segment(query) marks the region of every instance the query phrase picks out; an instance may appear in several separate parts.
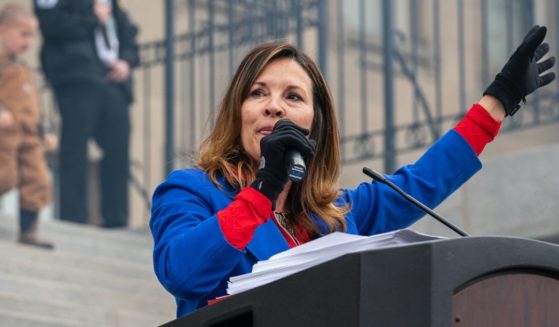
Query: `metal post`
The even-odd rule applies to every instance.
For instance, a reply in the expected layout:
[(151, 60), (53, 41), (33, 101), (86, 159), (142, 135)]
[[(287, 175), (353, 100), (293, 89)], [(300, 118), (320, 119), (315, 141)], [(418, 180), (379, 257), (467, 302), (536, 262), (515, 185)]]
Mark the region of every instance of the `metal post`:
[[(555, 35), (555, 52), (556, 54), (559, 53), (559, 33), (556, 32)], [(555, 6), (555, 17), (559, 17), (559, 16), (556, 15), (559, 15), (559, 0), (556, 0), (554, 4)], [(556, 19), (554, 25), (554, 26), (550, 24), (551, 27), (556, 31), (557, 31), (559, 27), (559, 23)], [(556, 82), (552, 84), (557, 85), (556, 92), (559, 93), (559, 83)]]
[(228, 44), (229, 58), (229, 79), (232, 79), (234, 73), (235, 65), (235, 34), (237, 26), (235, 19), (235, 0), (229, 0), (228, 3), (228, 34), (229, 40)]
[(328, 33), (329, 33), (328, 28), (329, 27), (327, 23), (329, 18), (328, 15), (328, 0), (320, 0), (318, 10), (318, 64), (321, 71), (324, 77), (327, 78), (327, 69)]
[[(524, 15), (521, 19), (521, 24), (518, 24), (521, 26), (522, 34), (526, 33), (534, 24), (535, 18), (535, 2), (532, 0), (525, 0), (522, 4), (522, 8)], [(535, 124), (539, 124), (541, 120), (540, 101), (540, 97), (543, 93), (537, 90), (531, 98), (531, 100), (533, 107), (533, 121)], [(550, 4), (546, 4), (546, 5), (539, 3), (539, 5), (550, 6)], [(517, 43), (520, 39), (522, 38), (518, 38)]]
[(435, 0), (434, 3), (433, 13), (434, 17), (434, 45), (435, 83), (435, 91), (436, 101), (435, 112), (436, 118), (434, 124), (432, 127), (433, 135), (434, 137), (433, 142), (439, 138), (442, 127), (442, 93), (441, 52), (441, 42), (440, 13), (440, 0)]
[(460, 111), (465, 113), (467, 109), (466, 106), (466, 85), (465, 52), (465, 31), (464, 27), (465, 23), (464, 16), (464, 5), (463, 0), (458, 0), (457, 8), (458, 24), (458, 51), (459, 88), (459, 95), (460, 103), (459, 101)]
[(165, 61), (165, 107), (166, 111), (165, 128), (165, 157), (164, 170), (165, 176), (174, 169), (174, 97), (174, 55), (175, 51), (174, 38), (174, 0), (165, 0), (165, 48), (166, 52)]
[(190, 117), (190, 152), (195, 153), (196, 135), (196, 99), (197, 101), (196, 92), (197, 88), (195, 83), (197, 62), (196, 60), (197, 56), (197, 40), (195, 31), (196, 23), (196, 9), (195, 0), (189, 0), (188, 4), (189, 16), (188, 23), (190, 35), (191, 52), (190, 65), (189, 99)]
[[(337, 4), (338, 18), (337, 26), (338, 42), (338, 80), (338, 117), (340, 133), (341, 135), (345, 135), (345, 79), (346, 79), (344, 63), (345, 63), (345, 37), (344, 4), (343, 0), (338, 0)], [(342, 161), (345, 160), (345, 144), (341, 141), (341, 155)]]
[(215, 23), (215, 15), (216, 13), (214, 0), (208, 0), (208, 16), (209, 14), (208, 23), (208, 37), (209, 43), (208, 47), (209, 67), (209, 77), (208, 81), (209, 83), (208, 87), (209, 87), (210, 116), (211, 126), (214, 127), (215, 113), (215, 80), (215, 45), (214, 41)]
[(296, 21), (296, 45), (298, 49), (303, 50), (303, 34), (304, 30), (303, 23), (303, 6), (299, 0), (292, 0), (292, 3), (293, 13), (295, 17)]
[(384, 145), (385, 149), (384, 170), (387, 173), (392, 173), (396, 167), (395, 135), (394, 116), (394, 81), (393, 58), (394, 47), (393, 38), (393, 13), (391, 0), (383, 0), (382, 6), (383, 18), (383, 59), (384, 65), (383, 69), (384, 77), (384, 89), (385, 111), (385, 139)]
[(489, 31), (488, 22), (488, 7), (487, 0), (481, 0), (480, 12), (481, 20), (481, 63), (482, 67), (481, 71), (482, 79), (482, 89), (488, 86), (490, 80), (489, 53), (489, 46), (488, 35)]
[[(361, 112), (360, 116), (361, 124), (361, 132), (364, 137), (367, 133), (368, 119), (368, 93), (369, 95), (367, 75), (368, 77), (367, 54), (368, 50), (367, 48), (366, 11), (366, 0), (360, 0), (359, 3), (358, 24), (359, 34), (359, 60), (360, 90), (360, 104)], [(365, 142), (369, 140), (364, 138)]]

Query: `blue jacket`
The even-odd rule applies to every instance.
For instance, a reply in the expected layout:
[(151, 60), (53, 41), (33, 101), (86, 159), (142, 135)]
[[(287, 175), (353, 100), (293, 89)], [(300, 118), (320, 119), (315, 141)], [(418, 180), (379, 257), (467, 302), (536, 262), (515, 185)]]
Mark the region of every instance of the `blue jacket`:
[[(155, 191), (150, 226), (154, 239), (154, 268), (157, 276), (165, 288), (175, 296), (177, 304), (177, 316), (181, 317), (198, 308), (205, 306), (209, 299), (224, 295), (229, 277), (250, 272), (254, 264), (289, 248), (288, 244), (274, 222), (270, 220), (257, 228), (252, 240), (243, 252), (228, 244), (221, 231), (215, 214), (229, 205), (237, 192), (222, 181), (222, 191), (215, 186), (203, 171), (196, 169), (184, 169), (172, 173)], [(455, 131), (451, 130), (429, 148), (416, 163), (402, 167), (388, 178), (407, 192), (430, 207), (435, 207), (480, 169), (481, 163), (467, 142)], [(423, 216), (422, 212), (384, 184), (367, 182), (360, 184), (356, 189), (343, 189), (338, 202), (349, 204), (351, 209), (345, 218), (347, 223), (347, 233), (369, 235), (407, 227)], [(325, 234), (326, 226), (319, 217), (312, 217)]]

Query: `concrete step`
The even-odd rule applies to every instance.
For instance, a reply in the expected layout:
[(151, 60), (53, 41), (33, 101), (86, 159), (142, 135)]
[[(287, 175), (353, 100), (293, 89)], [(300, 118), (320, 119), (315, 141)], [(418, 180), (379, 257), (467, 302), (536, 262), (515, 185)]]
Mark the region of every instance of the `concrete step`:
[(134, 230), (108, 230), (92, 226), (80, 225), (57, 221), (41, 221), (40, 232), (42, 236), (55, 242), (57, 248), (52, 252), (18, 244), (14, 241), (17, 234), (17, 222), (15, 218), (0, 215), (0, 326), (157, 326), (175, 318), (175, 305), (172, 296), (167, 293), (158, 282), (153, 272), (152, 263), (152, 236), (146, 228)]
[[(96, 255), (73, 252), (66, 252), (62, 249), (58, 248), (53, 251), (47, 251), (28, 246), (22, 245), (12, 241), (0, 241), (3, 244), (0, 247), (0, 257), (4, 257), (6, 263), (35, 264), (37, 269), (42, 269), (49, 264), (55, 264), (62, 269), (73, 269), (84, 272), (90, 271), (95, 272), (102, 272), (116, 276), (140, 278), (149, 281), (153, 280), (154, 276), (153, 270), (149, 269), (152, 265), (151, 260), (129, 262), (109, 257), (105, 257), (101, 252)], [(18, 253), (18, 257), (12, 257), (11, 253)]]
[[(103, 309), (95, 307), (87, 308), (85, 311), (83, 307), (77, 306), (66, 306), (47, 303), (26, 299), (19, 296), (10, 296), (3, 294), (0, 297), (0, 326), (79, 326), (99, 326), (106, 325), (107, 320), (103, 313)], [(11, 321), (18, 321), (18, 324), (7, 324)]]
[[(73, 253), (97, 255), (129, 262), (142, 262), (151, 261), (153, 242), (151, 235), (147, 229), (133, 231), (125, 230), (113, 230), (103, 229), (96, 226), (77, 224), (59, 221), (41, 221), (39, 225), (39, 233), (42, 237), (55, 243), (56, 251), (62, 251), (66, 253)], [(0, 216), (0, 239), (13, 240), (17, 238), (17, 221), (12, 217), (5, 217)]]
[[(145, 266), (117, 263), (119, 262), (104, 262), (99, 258), (86, 256), (73, 258), (59, 253), (35, 253), (39, 251), (25, 246), (10, 244), (0, 245), (0, 257), (4, 258), (3, 263), (0, 267), (0, 273), (9, 274), (41, 280), (57, 282), (62, 282), (68, 285), (82, 285), (87, 280), (87, 286), (108, 291), (136, 293), (136, 295), (157, 296), (166, 295), (160, 285), (154, 281), (156, 277), (152, 271), (147, 271)], [(79, 262), (87, 262), (87, 265), (80, 265)], [(10, 255), (17, 252), (17, 256)]]
[(105, 309), (92, 307), (86, 308), (78, 306), (63, 306), (46, 303), (39, 303), (32, 301), (23, 300), (12, 297), (7, 298), (0, 296), (0, 302), (2, 305), (0, 308), (0, 326), (30, 326), (34, 327), (69, 326), (89, 327), (106, 326), (132, 327), (141, 326), (157, 326), (166, 322), (171, 319), (162, 320), (159, 316), (150, 315), (140, 312), (134, 312), (123, 310), (109, 312)]

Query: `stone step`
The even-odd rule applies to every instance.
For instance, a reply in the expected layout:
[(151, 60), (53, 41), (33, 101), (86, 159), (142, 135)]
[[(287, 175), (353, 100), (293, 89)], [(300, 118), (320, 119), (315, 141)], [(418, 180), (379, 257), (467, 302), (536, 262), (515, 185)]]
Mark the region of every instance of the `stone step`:
[[(88, 262), (87, 266), (76, 264), (73, 258), (56, 253), (33, 253), (38, 251), (32, 248), (11, 244), (0, 244), (0, 257), (4, 258), (0, 269), (1, 273), (10, 274), (43, 280), (63, 282), (70, 285), (80, 285), (87, 281), (87, 286), (117, 292), (126, 292), (140, 296), (156, 296), (162, 298), (167, 296), (157, 281), (154, 273), (139, 265), (133, 267), (128, 264), (123, 265), (118, 263), (99, 263), (98, 258), (79, 257), (80, 261)], [(17, 257), (11, 254), (17, 252)]]
[[(0, 326), (79, 326), (99, 326), (108, 325), (102, 309), (96, 307), (84, 308), (80, 306), (65, 306), (31, 300), (15, 296), (8, 296), (4, 294), (0, 294)], [(7, 323), (11, 321), (17, 321), (17, 324)]]
[(115, 310), (109, 311), (103, 308), (93, 307), (85, 307), (74, 305), (65, 306), (48, 303), (41, 303), (15, 297), (0, 296), (0, 326), (31, 326), (35, 327), (68, 326), (92, 327), (103, 326), (129, 327), (136, 326), (157, 326), (169, 321), (168, 316), (154, 315), (146, 314), (140, 311)]
[[(112, 241), (110, 240), (126, 243), (134, 243), (138, 245), (144, 245), (152, 242), (150, 233), (147, 226), (130, 228), (114, 229), (109, 229), (103, 228), (93, 225), (81, 224), (55, 219), (41, 219), (39, 226), (39, 229), (57, 234), (66, 234), (78, 231), (83, 237), (93, 236), (101, 240)], [(15, 231), (17, 227), (17, 217), (0, 212), (0, 222), (4, 227)]]
[[(108, 309), (109, 311), (122, 309), (158, 315), (168, 315), (170, 310), (169, 306), (162, 303), (162, 299), (148, 296), (139, 295), (127, 292), (120, 292), (111, 290), (107, 287), (102, 288), (98, 287), (90, 287), (86, 279), (82, 285), (69, 284), (59, 281), (55, 281), (43, 280), (10, 274), (0, 273), (0, 294), (8, 296), (18, 296), (18, 297), (39, 302), (50, 303), (61, 305), (78, 305), (86, 307), (91, 306)], [(164, 301), (169, 304), (169, 299)]]
[(55, 251), (48, 251), (18, 244), (15, 240), (17, 233), (17, 222), (15, 218), (0, 215), (0, 279), (0, 326), (152, 326), (159, 325), (174, 319), (176, 307), (172, 296), (165, 291), (155, 277), (152, 266), (152, 249), (153, 243), (148, 229), (144, 228), (133, 230), (109, 230), (91, 226), (75, 224), (54, 220), (40, 222), (40, 233), (44, 238), (53, 240), (56, 245)]
[[(0, 274), (0, 292), (6, 300), (0, 302), (0, 308), (10, 307), (6, 303), (14, 303), (14, 298), (22, 300), (28, 304), (20, 310), (12, 308), (12, 310), (4, 309), (0, 310), (0, 316), (17, 317), (18, 311), (20, 319), (27, 318), (52, 323), (58, 320), (62, 320), (61, 325), (66, 325), (73, 321), (79, 323), (74, 325), (121, 326), (155, 325), (171, 320), (174, 315), (174, 305), (163, 305), (155, 299), (123, 293), (107, 292), (76, 286), (63, 285), (51, 282), (31, 280), (11, 275), (7, 276)], [(35, 308), (47, 306), (52, 309), (40, 311)], [(61, 309), (52, 310), (55, 306)], [(96, 309), (89, 312), (92, 308)], [(89, 315), (93, 315), (92, 319)]]
[[(7, 326), (30, 327), (73, 327), (80, 326), (77, 324), (68, 324), (63, 322), (59, 320), (50, 320), (43, 317), (35, 317), (31, 314), (20, 314), (18, 313), (15, 317), (13, 312), (5, 311), (0, 308), (0, 326)], [(93, 325), (82, 325), (88, 327)]]
[[(76, 253), (67, 253), (59, 250), (51, 251), (42, 250), (8, 241), (0, 241), (0, 257), (5, 259), (7, 263), (12, 262), (32, 262), (36, 264), (36, 268), (40, 269), (46, 265), (51, 264), (55, 264), (62, 269), (78, 269), (82, 271), (102, 272), (116, 276), (127, 277), (132, 276), (137, 279), (156, 282), (152, 268), (151, 261), (141, 262), (130, 262), (122, 261), (117, 259), (104, 257), (100, 255), (95, 256)], [(12, 254), (17, 253), (17, 256)]]
[[(73, 253), (100, 256), (117, 259), (128, 262), (151, 262), (153, 242), (151, 236), (147, 230), (141, 232), (124, 230), (108, 230), (99, 228), (94, 226), (74, 224), (57, 221), (47, 221), (40, 224), (39, 229), (41, 237), (53, 241), (56, 247), (55, 252), (61, 251), (67, 253)], [(0, 220), (0, 239), (11, 240), (16, 240), (17, 231), (15, 219), (7, 218), (4, 218)]]

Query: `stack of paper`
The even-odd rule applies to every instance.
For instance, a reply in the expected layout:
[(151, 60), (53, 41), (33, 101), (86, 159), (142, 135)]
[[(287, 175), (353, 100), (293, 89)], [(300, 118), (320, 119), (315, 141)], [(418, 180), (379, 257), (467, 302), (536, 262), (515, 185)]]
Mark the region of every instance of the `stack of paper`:
[(439, 239), (442, 237), (421, 234), (408, 229), (404, 229), (372, 236), (362, 236), (336, 232), (277, 254), (266, 260), (257, 262), (254, 266), (252, 273), (231, 277), (228, 283), (227, 294), (233, 295), (271, 282), (324, 262), (337, 258), (345, 254), (418, 242)]

